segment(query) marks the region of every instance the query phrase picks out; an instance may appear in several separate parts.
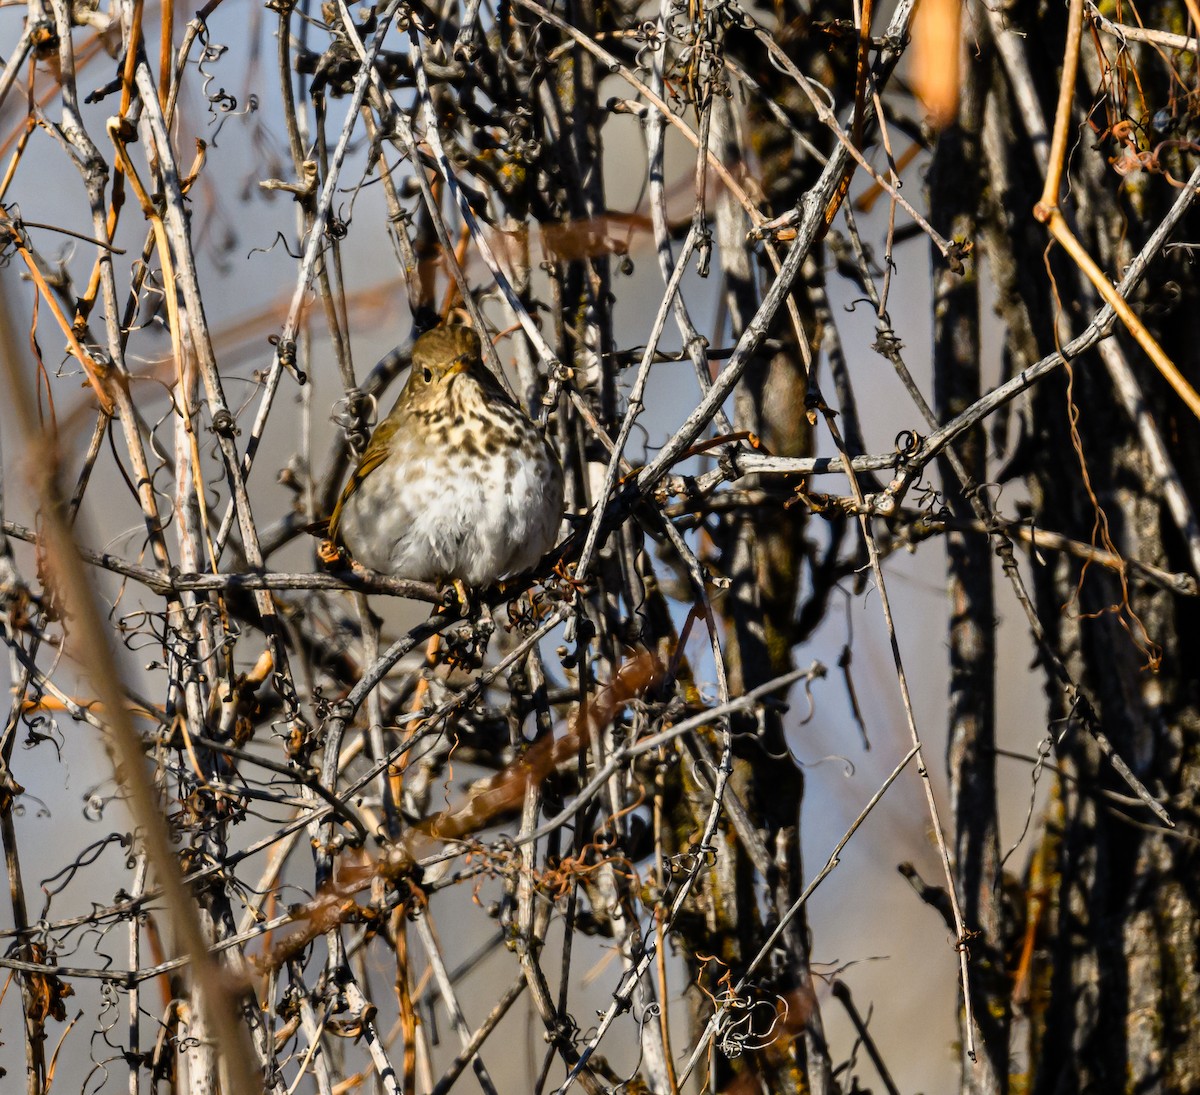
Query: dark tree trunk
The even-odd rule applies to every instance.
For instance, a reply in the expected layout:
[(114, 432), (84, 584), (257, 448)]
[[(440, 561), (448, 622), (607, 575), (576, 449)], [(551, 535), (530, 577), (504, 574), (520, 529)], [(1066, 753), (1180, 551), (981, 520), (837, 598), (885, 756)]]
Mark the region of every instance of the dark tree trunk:
[[(1029, 913), (1024, 954), (1012, 973), (1014, 1013), (1026, 1020), (1030, 1072), (1020, 1088), (1038, 1092), (1195, 1091), (1200, 1083), (1200, 1008), (1195, 840), (1166, 832), (1119, 779), (1090, 732), (1098, 728), (1184, 831), (1194, 828), (1197, 755), (1196, 601), (1065, 554), (1034, 556), (1033, 566), (1037, 608), (1050, 647), (1080, 690), (1077, 703), (1058, 672), (1048, 673), (1049, 706), (1060, 779), (1027, 880)], [(1197, 498), (1198, 423), (1118, 323), (1113, 343), (1080, 356), (1035, 389), (1025, 437), (1007, 463), (1030, 487), (1033, 523), (1133, 561), (1186, 573), (1196, 560), (1167, 502), (1166, 480), (1173, 473), (1188, 503)], [(1123, 178), (1112, 162), (1129, 150), (1119, 137), (1122, 120), (1137, 122), (1142, 148), (1155, 148), (1167, 123), (1187, 126), (1163, 53), (1133, 43), (1120, 59), (1116, 39), (1085, 29), (1061, 204), (1083, 245), (1115, 282), (1179, 194), (1159, 176)], [(986, 47), (972, 57), (972, 86), (987, 98), (983, 143), (989, 181), (979, 240), (998, 280), (1009, 370), (1022, 369), (1079, 333), (1099, 307), (1096, 293), (1059, 247), (1043, 259), (1048, 234), (1029, 215), (1041, 193), (1037, 126), (1012, 90), (1021, 69), (998, 64)], [(1200, 380), (1197, 282), (1186, 250), (1172, 250), (1157, 259), (1132, 305), (1191, 383)], [(1024, 58), (1048, 127), (1052, 123), (1064, 40), (1060, 8), (1042, 13), (1025, 4), (1011, 11), (1010, 48)], [(957, 779), (971, 719), (981, 723), (991, 704), (991, 678), (970, 682), (958, 639), (952, 639), (953, 691), (951, 768)], [(994, 831), (961, 823), (959, 851), (964, 903), (981, 877), (996, 885)], [(935, 164), (961, 159), (969, 168), (947, 192), (943, 230), (958, 232), (951, 217), (979, 158), (960, 127), (942, 134)], [(967, 384), (952, 338), (946, 342), (945, 412), (954, 413), (955, 385)], [(979, 1010), (986, 1048), (992, 1046), (987, 1022), (1006, 1016), (1010, 1001), (992, 985), (986, 992), (994, 1007)], [(983, 574), (951, 547), (952, 584), (966, 605), (970, 573)], [(1161, 165), (1181, 180), (1194, 168), (1194, 159), (1160, 145)], [(1195, 82), (1194, 56), (1171, 54), (1176, 76)], [(1166, 5), (1138, 11), (1146, 25), (1166, 25)], [(987, 968), (999, 958), (981, 910)], [(1175, 238), (1195, 239), (1200, 220), (1193, 211)], [(991, 606), (980, 600), (969, 609), (975, 627), (987, 620)], [(1120, 67), (1139, 88), (1112, 91)], [(990, 790), (976, 780), (970, 792), (978, 803)], [(1147, 433), (1158, 433), (1163, 457), (1156, 455)], [(970, 1076), (964, 1090), (981, 1090)]]

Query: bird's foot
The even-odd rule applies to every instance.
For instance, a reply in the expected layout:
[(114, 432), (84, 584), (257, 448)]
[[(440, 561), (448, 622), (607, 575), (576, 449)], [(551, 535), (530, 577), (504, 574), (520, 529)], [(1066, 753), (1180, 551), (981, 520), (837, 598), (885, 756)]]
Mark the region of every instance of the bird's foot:
[(462, 621), (442, 632), (445, 645), (445, 663), (452, 667), (469, 671), (479, 668), (495, 629), (495, 622), (489, 605), (481, 599), (476, 601), (463, 580), (455, 578), (450, 587), (444, 590), (442, 602), (437, 613), (451, 613), (457, 608)]
[(477, 619), (464, 620), (443, 632), (445, 651), (445, 663), (452, 668), (470, 672), (477, 670), (482, 666), (495, 626), (489, 607), (483, 605)]
[(450, 611), (457, 608), (462, 618), (470, 618), (473, 610), (473, 603), (470, 591), (461, 579), (455, 578), (450, 586), (446, 587), (443, 581), (439, 580), (438, 589), (441, 594), (441, 602), (438, 607), (437, 612), (443, 612)]
[(323, 538), (317, 548), (317, 560), (326, 569), (340, 569), (348, 565), (348, 556), (343, 547), (328, 538)]

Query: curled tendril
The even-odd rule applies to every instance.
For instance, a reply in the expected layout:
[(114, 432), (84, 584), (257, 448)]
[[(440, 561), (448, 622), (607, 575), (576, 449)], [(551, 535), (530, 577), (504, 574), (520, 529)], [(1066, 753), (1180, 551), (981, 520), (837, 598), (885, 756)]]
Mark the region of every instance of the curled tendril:
[(104, 808), (117, 796), (111, 795), (105, 795), (100, 792), (99, 788), (95, 788), (86, 795), (84, 800), (83, 817), (89, 821), (99, 821), (103, 819)]
[(223, 88), (214, 94), (209, 92), (209, 86), (216, 77), (214, 73), (205, 70), (205, 65), (215, 64), (229, 48), (223, 45), (212, 43), (206, 40), (197, 62), (197, 66), (202, 76), (202, 93), (210, 103), (220, 102), (223, 97), (232, 98), (227, 96)]
[(651, 65), (651, 59), (653, 55), (664, 51), (667, 41), (667, 36), (662, 26), (657, 21), (649, 20), (642, 23), (634, 32), (633, 40), (640, 44), (635, 56), (635, 65), (642, 69), (649, 69)]
[(693, 845), (685, 852), (669, 857), (666, 861), (671, 874), (689, 874), (703, 866), (712, 867), (716, 861), (716, 850), (710, 845)]
[(922, 441), (921, 435), (915, 431), (906, 429), (900, 431), (896, 436), (894, 442), (895, 451), (902, 458), (909, 459), (919, 451)]
[(219, 87), (216, 92), (209, 95), (208, 99), (210, 106), (214, 106), (224, 113), (231, 113), (237, 110), (238, 105), (238, 101), (236, 97), (226, 91), (224, 87)]
[(140, 609), (120, 617), (114, 621), (117, 632), (126, 648), (135, 653), (150, 646), (157, 646), (164, 649), (168, 646), (170, 630), (164, 613)]
[(662, 48), (665, 42), (662, 30), (658, 22), (654, 20), (647, 20), (637, 27), (633, 36), (635, 41), (646, 44), (652, 50), (656, 51)]
[[(786, 1021), (788, 1006), (785, 998), (777, 995), (773, 1000), (752, 1000), (738, 994), (730, 987), (713, 997), (719, 1014), (715, 1037), (718, 1048), (728, 1059), (735, 1059), (747, 1051), (761, 1050), (775, 1041), (777, 1029)], [(760, 1033), (754, 1030), (755, 1012), (764, 1007), (770, 1008), (772, 1019), (766, 1030)]]
[(330, 419), (344, 434), (354, 453), (361, 453), (365, 448), (371, 431), (376, 421), (378, 409), (375, 397), (355, 388), (348, 391), (345, 396), (334, 403)]

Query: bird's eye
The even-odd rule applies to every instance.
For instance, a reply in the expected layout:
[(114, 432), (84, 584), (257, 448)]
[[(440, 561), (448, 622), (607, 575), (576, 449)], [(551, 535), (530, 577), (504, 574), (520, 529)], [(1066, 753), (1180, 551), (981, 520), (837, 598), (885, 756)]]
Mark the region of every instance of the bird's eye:
[(428, 368), (423, 368), (423, 378), (426, 383), (432, 382), (433, 377), (433, 372)]

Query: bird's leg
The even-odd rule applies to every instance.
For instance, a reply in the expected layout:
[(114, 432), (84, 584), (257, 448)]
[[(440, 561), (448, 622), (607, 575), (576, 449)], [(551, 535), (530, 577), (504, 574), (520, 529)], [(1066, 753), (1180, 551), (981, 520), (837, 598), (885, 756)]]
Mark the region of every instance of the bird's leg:
[(454, 588), (459, 600), (462, 610), (464, 616), (469, 618), (472, 613), (472, 604), (470, 592), (461, 578), (455, 578), (453, 582)]
[(441, 599), (436, 611), (440, 614), (448, 611), (457, 605), (461, 616), (466, 619), (470, 616), (472, 603), (469, 589), (461, 579), (456, 578), (451, 581), (455, 597), (451, 598), (449, 592), (446, 588), (444, 579), (438, 579), (437, 588)]

